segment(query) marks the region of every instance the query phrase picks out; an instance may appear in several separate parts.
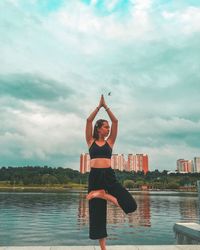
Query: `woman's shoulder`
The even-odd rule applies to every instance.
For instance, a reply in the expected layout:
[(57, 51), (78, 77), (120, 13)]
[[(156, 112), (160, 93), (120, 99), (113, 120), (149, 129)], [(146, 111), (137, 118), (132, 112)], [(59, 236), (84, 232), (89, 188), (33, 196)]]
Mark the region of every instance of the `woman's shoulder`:
[(114, 142), (112, 142), (112, 141), (108, 139), (107, 141), (106, 139), (107, 144), (111, 147), (109, 148), (113, 148), (114, 144)]
[(95, 139), (93, 137), (88, 143), (88, 147), (90, 148), (93, 144), (95, 141)]

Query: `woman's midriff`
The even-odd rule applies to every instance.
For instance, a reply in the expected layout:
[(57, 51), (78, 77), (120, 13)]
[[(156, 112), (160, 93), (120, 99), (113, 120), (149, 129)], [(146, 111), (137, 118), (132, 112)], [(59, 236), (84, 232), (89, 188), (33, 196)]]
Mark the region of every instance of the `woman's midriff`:
[(91, 159), (90, 162), (90, 167), (95, 168), (109, 168), (111, 165), (111, 159), (103, 158), (97, 158), (95, 159)]

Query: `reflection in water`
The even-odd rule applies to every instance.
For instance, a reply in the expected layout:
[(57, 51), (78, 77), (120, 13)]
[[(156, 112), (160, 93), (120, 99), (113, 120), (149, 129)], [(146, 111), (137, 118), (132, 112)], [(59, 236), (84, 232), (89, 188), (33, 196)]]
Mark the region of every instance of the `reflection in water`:
[[(54, 245), (92, 245), (95, 243), (89, 239), (89, 214), (88, 203), (85, 192), (73, 192), (68, 191), (67, 193), (5, 193), (0, 193), (0, 245), (11, 245), (15, 246), (20, 245)], [(136, 212), (126, 215), (122, 210), (109, 202), (107, 204), (107, 216), (108, 244), (113, 245), (135, 245), (139, 244), (154, 245), (175, 244), (176, 240), (173, 230), (174, 223), (179, 222), (199, 222), (199, 217), (198, 198), (197, 194), (187, 194), (168, 192), (137, 192), (133, 195), (138, 205)]]
[[(133, 218), (131, 222), (137, 226), (144, 226), (149, 227), (151, 226), (150, 213), (150, 196), (148, 192), (138, 197), (137, 198), (138, 209), (137, 209), (135, 213), (132, 214), (132, 218)], [(130, 214), (129, 216), (131, 216)]]
[(89, 208), (87, 199), (85, 198), (86, 196), (86, 194), (80, 193), (79, 199), (78, 214), (77, 219), (78, 217), (78, 222), (79, 226), (86, 226), (84, 225), (88, 224), (89, 216)]
[[(113, 205), (109, 202), (107, 202), (107, 223), (110, 224), (121, 224), (128, 223), (129, 227), (144, 226), (150, 227), (151, 226), (150, 217), (150, 197), (148, 193), (144, 193), (144, 194), (138, 197), (136, 201), (138, 206), (137, 210), (133, 213), (128, 214), (126, 215), (123, 211), (123, 210)], [(79, 198), (78, 217), (77, 215), (79, 225), (81, 226), (88, 224), (89, 216), (89, 206), (84, 194), (80, 194)]]
[(193, 199), (187, 198), (188, 199), (181, 200), (180, 203), (180, 210), (181, 220), (184, 221), (195, 222), (199, 215), (198, 212), (199, 212), (198, 205), (197, 203), (194, 203)]

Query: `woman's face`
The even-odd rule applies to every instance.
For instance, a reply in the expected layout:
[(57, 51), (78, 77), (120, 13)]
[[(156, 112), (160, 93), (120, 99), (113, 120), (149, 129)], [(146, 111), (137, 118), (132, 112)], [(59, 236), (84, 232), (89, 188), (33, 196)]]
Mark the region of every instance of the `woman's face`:
[(110, 131), (110, 127), (108, 123), (109, 122), (103, 122), (103, 126), (102, 124), (101, 128), (98, 129), (99, 134), (100, 134), (105, 137), (107, 137), (108, 136)]

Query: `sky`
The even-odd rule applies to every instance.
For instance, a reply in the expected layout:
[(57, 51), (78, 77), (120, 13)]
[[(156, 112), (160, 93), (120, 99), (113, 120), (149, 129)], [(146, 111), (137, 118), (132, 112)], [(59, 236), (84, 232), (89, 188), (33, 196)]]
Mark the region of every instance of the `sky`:
[[(0, 166), (36, 166), (67, 167), (79, 170), (80, 153), (89, 152), (85, 139), (85, 127), (86, 119), (99, 103), (100, 95), (104, 93), (105, 101), (119, 121), (118, 136), (112, 153), (123, 153), (126, 160), (128, 154), (144, 153), (149, 155), (149, 170), (176, 170), (176, 161), (181, 158), (191, 160), (195, 157), (200, 155), (200, 97), (200, 1), (193, 0), (69, 0), (0, 0), (0, 151)], [(101, 118), (110, 120), (107, 114), (102, 108), (93, 122)]]

